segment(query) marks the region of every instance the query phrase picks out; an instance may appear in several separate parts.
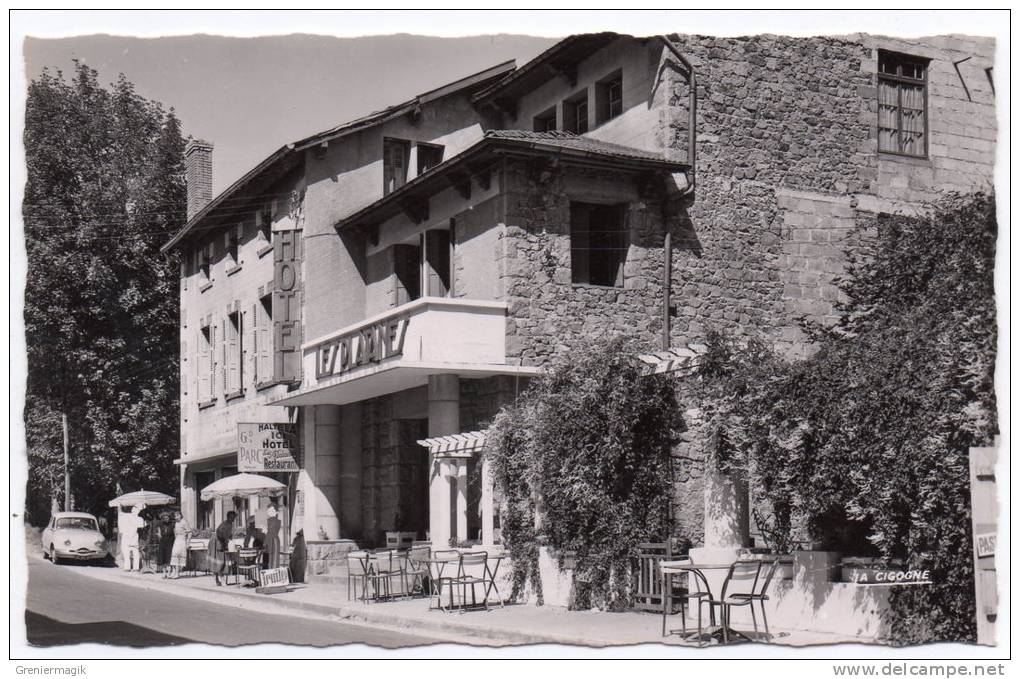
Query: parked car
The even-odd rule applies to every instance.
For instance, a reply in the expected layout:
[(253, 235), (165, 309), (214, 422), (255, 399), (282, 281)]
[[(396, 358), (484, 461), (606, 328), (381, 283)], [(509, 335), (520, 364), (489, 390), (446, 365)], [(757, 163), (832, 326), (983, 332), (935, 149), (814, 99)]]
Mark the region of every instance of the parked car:
[(62, 559), (83, 561), (96, 560), (105, 560), (107, 556), (107, 546), (105, 538), (99, 529), (97, 519), (91, 514), (80, 512), (58, 512), (53, 515), (48, 525), (42, 532), (42, 543), (45, 558), (56, 564)]

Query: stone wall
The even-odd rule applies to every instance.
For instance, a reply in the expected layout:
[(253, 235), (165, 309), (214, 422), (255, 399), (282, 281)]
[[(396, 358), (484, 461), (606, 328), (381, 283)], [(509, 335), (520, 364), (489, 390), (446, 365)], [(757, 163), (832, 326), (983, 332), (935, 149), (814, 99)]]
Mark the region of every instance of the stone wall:
[[(620, 173), (609, 178), (596, 171), (572, 169), (538, 172), (519, 163), (505, 166), (506, 227), (496, 254), (509, 310), (507, 355), (523, 365), (543, 365), (583, 340), (627, 332), (655, 349), (661, 334), (663, 206), (674, 234), (672, 346), (702, 339), (712, 327), (739, 335), (762, 335), (791, 357), (802, 357), (811, 350), (799, 328), (802, 319), (830, 324), (836, 317), (840, 293), (835, 283), (844, 270), (848, 250), (860, 242), (856, 228), (880, 212), (917, 210), (943, 190), (975, 190), (990, 185), (995, 137), (994, 102), (984, 69), (990, 66), (994, 48), (992, 40), (951, 37), (907, 41), (869, 36), (797, 38), (764, 35), (745, 38), (674, 36), (673, 41), (693, 64), (698, 77), (697, 188), (693, 203), (673, 201)], [(877, 50), (886, 49), (929, 58), (929, 158), (906, 158), (877, 153)], [(581, 186), (595, 199), (630, 201), (631, 242), (622, 290), (570, 284), (569, 205)], [(679, 533), (698, 543), (703, 527), (701, 435), (694, 428), (676, 453), (684, 459), (678, 466), (675, 511)], [(669, 79), (672, 92), (661, 120), (668, 158), (686, 158), (687, 84), (681, 77)], [(952, 63), (969, 56), (959, 77)]]

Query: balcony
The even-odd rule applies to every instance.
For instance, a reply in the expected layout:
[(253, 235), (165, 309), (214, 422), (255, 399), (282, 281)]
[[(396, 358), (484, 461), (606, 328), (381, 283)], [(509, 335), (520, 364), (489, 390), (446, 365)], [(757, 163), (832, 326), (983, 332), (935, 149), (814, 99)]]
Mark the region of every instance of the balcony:
[(424, 297), (302, 345), (304, 379), (302, 388), (272, 401), (272, 405), (287, 406), (323, 405), (343, 405), (427, 384), (429, 375), (454, 374), (468, 378), (479, 378), (502, 374), (535, 375), (539, 369), (506, 364), (506, 304), (499, 302), (431, 297)]

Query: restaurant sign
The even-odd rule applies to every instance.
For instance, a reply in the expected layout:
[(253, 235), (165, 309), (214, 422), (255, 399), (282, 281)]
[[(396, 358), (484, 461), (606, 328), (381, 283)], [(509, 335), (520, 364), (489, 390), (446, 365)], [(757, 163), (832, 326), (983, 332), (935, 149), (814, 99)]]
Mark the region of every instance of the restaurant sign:
[(289, 570), (285, 567), (279, 567), (281, 568), (265, 569), (259, 571), (259, 579), (261, 587), (270, 587), (289, 584)]
[(316, 379), (339, 375), (352, 369), (402, 355), (404, 342), (410, 317), (406, 314), (400, 314), (376, 322), (316, 345)]
[(297, 425), (292, 423), (237, 423), (238, 439), (238, 472), (298, 472), (299, 444)]

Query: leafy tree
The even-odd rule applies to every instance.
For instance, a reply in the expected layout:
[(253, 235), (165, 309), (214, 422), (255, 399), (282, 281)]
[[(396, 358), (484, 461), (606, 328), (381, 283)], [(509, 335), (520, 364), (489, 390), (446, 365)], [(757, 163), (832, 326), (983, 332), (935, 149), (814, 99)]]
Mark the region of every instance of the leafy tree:
[(139, 96), (123, 75), (108, 90), (99, 84), (97, 72), (76, 61), (71, 79), (46, 71), (29, 85), (24, 138), (28, 176), (23, 207), (28, 264), (25, 309), (28, 373), (25, 416), (29, 463), (29, 519), (38, 522), (46, 519), (50, 496), (62, 495), (62, 446), (60, 415), (66, 412), (70, 423), (72, 492), (80, 509), (99, 511), (117, 491), (144, 487), (173, 492), (176, 484), (172, 461), (177, 452), (178, 344), (178, 261), (161, 255), (158, 248), (185, 219), (184, 142), (175, 112)]
[[(505, 500), (501, 518), (502, 534), (515, 565), (515, 594), (528, 576), (537, 586), (537, 544), (545, 542), (563, 559), (567, 554), (575, 555), (573, 608), (622, 608), (630, 604), (630, 563), (639, 542), (666, 535), (671, 486), (670, 453), (684, 427), (670, 378), (662, 376), (643, 377), (634, 363), (637, 346), (621, 337), (604, 342), (592, 342), (553, 364), (548, 374), (537, 379), (512, 407), (502, 412), (490, 429), (487, 448), (496, 488)], [(535, 529), (535, 513), (540, 516), (540, 531)]]
[(849, 271), (840, 285), (846, 296), (834, 327), (810, 327), (817, 351), (807, 360), (789, 364), (755, 341), (742, 348), (722, 336), (713, 336), (700, 370), (702, 397), (716, 464), (750, 469), (766, 499), (803, 517), (816, 538), (825, 538), (851, 521), (867, 529), (866, 541), (881, 557), (903, 559), (909, 568), (930, 571), (934, 586), (897, 589), (892, 596), (891, 638), (899, 644), (975, 638), (968, 457), (969, 447), (989, 444), (996, 432), (994, 377), (996, 322), (993, 280), (996, 227), (994, 197), (982, 195), (948, 195), (921, 215), (884, 215), (858, 227), (864, 247), (851, 252)]

